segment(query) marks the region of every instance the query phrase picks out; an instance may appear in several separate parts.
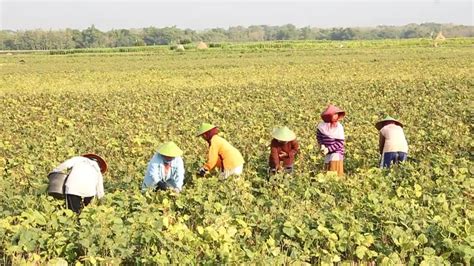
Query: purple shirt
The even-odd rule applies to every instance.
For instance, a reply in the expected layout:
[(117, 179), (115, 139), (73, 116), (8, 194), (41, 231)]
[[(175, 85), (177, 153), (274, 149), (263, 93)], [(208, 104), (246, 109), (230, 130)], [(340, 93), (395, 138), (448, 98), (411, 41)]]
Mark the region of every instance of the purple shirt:
[(338, 123), (336, 127), (332, 128), (329, 127), (328, 123), (320, 123), (317, 128), (317, 135), (316, 133), (317, 140), (320, 145), (324, 145), (329, 149), (329, 154), (336, 153), (340, 154), (342, 157), (344, 154), (344, 136), (342, 124)]

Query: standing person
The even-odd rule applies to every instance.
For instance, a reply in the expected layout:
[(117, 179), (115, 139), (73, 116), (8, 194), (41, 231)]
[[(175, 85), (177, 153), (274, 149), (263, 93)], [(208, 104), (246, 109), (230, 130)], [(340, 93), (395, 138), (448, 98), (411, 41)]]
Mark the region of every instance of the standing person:
[(389, 168), (392, 164), (396, 164), (403, 161), (407, 159), (408, 148), (408, 144), (403, 130), (403, 124), (390, 116), (386, 116), (384, 119), (376, 123), (375, 126), (379, 131), (379, 151), (381, 155), (380, 168)]
[(83, 154), (85, 155), (73, 157), (67, 160), (54, 169), (53, 169), (52, 173), (64, 172), (70, 170), (64, 185), (64, 192), (66, 200), (66, 207), (79, 214), (84, 206), (88, 206), (95, 195), (99, 199), (104, 196), (103, 175), (107, 170), (107, 164), (103, 158), (95, 154)]
[(344, 153), (344, 139), (345, 139), (343, 126), (339, 121), (344, 118), (346, 112), (333, 105), (329, 105), (321, 115), (323, 122), (320, 122), (317, 127), (317, 141), (320, 146), (321, 151), (325, 156), (325, 170), (337, 172), (339, 176), (344, 175), (343, 165)]
[(198, 171), (198, 175), (203, 176), (208, 172), (216, 167), (221, 171), (220, 176), (225, 179), (232, 175), (239, 175), (242, 173), (243, 169), (244, 160), (240, 152), (227, 141), (223, 138), (217, 135), (218, 133), (218, 127), (208, 123), (202, 123), (198, 130), (197, 136), (201, 136), (209, 144), (209, 149), (207, 161)]
[(149, 188), (153, 188), (155, 191), (171, 189), (179, 193), (183, 188), (185, 168), (184, 170), (184, 163), (181, 157), (183, 152), (174, 142), (170, 141), (161, 145), (151, 159), (148, 165), (142, 186), (142, 191), (145, 191)]
[(294, 132), (289, 129), (288, 127), (284, 126), (285, 127), (275, 128), (272, 133), (273, 138), (270, 145), (271, 149), (269, 160), (270, 174), (275, 174), (282, 168), (281, 164), (283, 164), (284, 171), (291, 174), (293, 172), (295, 156), (299, 149), (298, 141), (296, 140), (296, 136)]

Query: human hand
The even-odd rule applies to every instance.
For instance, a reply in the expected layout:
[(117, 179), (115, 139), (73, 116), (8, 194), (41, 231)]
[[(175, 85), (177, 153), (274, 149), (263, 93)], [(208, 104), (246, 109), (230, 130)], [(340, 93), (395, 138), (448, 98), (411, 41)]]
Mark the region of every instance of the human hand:
[(202, 177), (206, 176), (205, 175), (208, 171), (206, 168), (202, 167), (198, 170), (198, 173), (197, 174)]
[(279, 155), (280, 158), (288, 157), (288, 153), (287, 153), (283, 151), (281, 151)]
[(327, 155), (329, 153), (329, 149), (324, 145), (321, 145), (321, 146), (320, 150), (323, 155)]
[(166, 190), (168, 186), (166, 182), (162, 181), (159, 181), (157, 184), (157, 189), (160, 190)]

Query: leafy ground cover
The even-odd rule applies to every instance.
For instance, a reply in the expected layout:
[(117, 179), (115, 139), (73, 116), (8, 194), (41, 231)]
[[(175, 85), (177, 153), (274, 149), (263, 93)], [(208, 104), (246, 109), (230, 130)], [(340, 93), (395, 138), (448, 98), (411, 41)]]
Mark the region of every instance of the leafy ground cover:
[[(0, 55), (0, 172), (0, 264), (25, 264), (67, 261), (72, 264), (235, 263), (273, 263), (348, 264), (352, 262), (374, 262), (384, 265), (409, 264), (473, 264), (474, 249), (472, 155), (473, 39), (467, 39), (436, 47), (391, 42), (389, 46), (347, 42), (346, 46), (330, 42), (322, 48), (291, 42), (280, 47), (253, 44), (180, 53), (166, 49), (153, 52), (38, 54)], [(110, 170), (105, 177), (106, 198), (87, 208), (77, 217), (46, 194), (47, 173), (65, 158), (87, 152), (96, 152), (108, 159)], [(242, 178), (219, 181), (216, 177), (198, 178), (193, 174), (204, 160), (206, 144), (194, 136), (195, 128), (205, 120), (221, 126), (223, 136), (240, 149), (247, 162)], [(348, 111), (344, 122), (347, 138), (346, 177), (340, 178), (322, 173), (322, 157), (315, 148), (315, 129), (321, 110), (329, 103), (335, 103)], [(147, 163), (160, 143), (173, 139), (183, 150), (187, 173), (185, 189), (180, 195), (169, 193), (140, 193), (139, 189)], [(389, 172), (378, 169), (377, 132), (373, 124), (385, 114), (396, 116), (404, 122), (412, 161)], [(268, 181), (265, 174), (268, 155), (271, 128), (279, 125), (287, 125), (297, 133), (301, 147), (294, 176), (278, 175)]]

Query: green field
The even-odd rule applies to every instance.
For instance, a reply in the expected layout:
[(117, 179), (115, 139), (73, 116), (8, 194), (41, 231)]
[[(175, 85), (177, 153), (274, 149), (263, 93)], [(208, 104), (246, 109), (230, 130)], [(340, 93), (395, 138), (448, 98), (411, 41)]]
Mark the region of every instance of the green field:
[[(384, 265), (415, 264), (474, 264), (474, 203), (472, 117), (474, 74), (474, 39), (449, 40), (436, 48), (427, 40), (385, 41), (256, 43), (228, 45), (202, 50), (173, 51), (167, 47), (114, 50), (88, 50), (0, 55), (0, 264), (42, 264), (59, 258), (74, 264), (232, 263), (291, 264), (296, 263), (327, 264), (375, 262)], [(48, 172), (65, 159), (88, 152), (98, 153), (108, 161), (110, 169), (105, 176), (105, 199), (95, 202), (77, 217), (46, 194)], [(246, 162), (242, 178), (219, 181), (216, 175), (200, 179), (194, 174), (205, 159), (207, 144), (194, 134), (200, 122), (211, 122), (220, 126), (222, 135), (241, 151)], [(147, 163), (160, 143), (174, 140), (183, 150), (187, 173), (184, 191), (178, 196), (168, 192), (143, 194), (139, 191)], [(346, 109), (347, 115), (343, 122), (346, 134), (345, 178), (322, 174), (323, 158), (316, 147), (315, 129), (320, 113), (330, 102)], [(378, 133), (373, 124), (388, 113), (404, 122), (411, 161), (388, 172), (378, 169)], [(294, 176), (278, 175), (267, 181), (266, 171), (272, 127), (287, 125), (296, 132), (301, 146)]]

